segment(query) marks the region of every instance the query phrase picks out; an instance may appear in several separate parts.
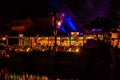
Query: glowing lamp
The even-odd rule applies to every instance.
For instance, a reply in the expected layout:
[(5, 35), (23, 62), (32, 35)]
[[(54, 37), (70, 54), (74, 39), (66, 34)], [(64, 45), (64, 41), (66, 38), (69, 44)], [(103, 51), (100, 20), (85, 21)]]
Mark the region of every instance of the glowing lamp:
[(23, 34), (19, 34), (20, 37), (23, 37)]
[(59, 20), (57, 24), (59, 26), (61, 26), (61, 22)]
[(5, 41), (6, 39), (6, 37), (2, 37), (2, 40)]

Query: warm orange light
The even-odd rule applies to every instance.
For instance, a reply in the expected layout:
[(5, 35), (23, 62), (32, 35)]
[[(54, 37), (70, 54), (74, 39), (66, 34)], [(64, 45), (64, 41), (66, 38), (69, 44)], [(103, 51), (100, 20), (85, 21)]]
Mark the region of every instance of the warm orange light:
[(2, 37), (2, 41), (3, 39), (5, 42), (6, 38), (7, 37)]
[(11, 29), (15, 31), (23, 32), (25, 30), (25, 26), (21, 25), (22, 26), (12, 26), (12, 28)]

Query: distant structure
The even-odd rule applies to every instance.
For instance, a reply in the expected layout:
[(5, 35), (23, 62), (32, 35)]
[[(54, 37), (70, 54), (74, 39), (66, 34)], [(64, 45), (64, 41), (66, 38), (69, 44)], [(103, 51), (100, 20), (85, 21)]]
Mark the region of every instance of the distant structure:
[(11, 21), (10, 26), (11, 24), (11, 30), (13, 30), (14, 32), (14, 30), (19, 32), (20, 33), (21, 33), (26, 30), (31, 28), (33, 25), (33, 23), (30, 17), (26, 18), (28, 19), (16, 20)]

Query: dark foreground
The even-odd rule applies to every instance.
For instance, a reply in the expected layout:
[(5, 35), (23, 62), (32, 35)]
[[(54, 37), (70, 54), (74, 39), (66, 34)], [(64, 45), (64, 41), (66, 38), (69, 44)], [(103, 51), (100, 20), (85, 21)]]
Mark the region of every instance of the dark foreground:
[[(100, 80), (115, 80), (115, 74), (113, 70), (112, 70), (110, 66), (112, 61), (112, 59), (109, 51), (103, 50), (105, 51), (98, 49), (86, 49), (86, 50), (79, 52), (81, 53), (63, 52), (56, 52), (58, 53), (48, 51), (44, 52), (34, 52), (34, 51), (30, 53), (12, 53), (12, 56), (9, 58), (2, 60), (1, 58), (1, 68), (7, 68), (7, 71), (5, 72), (13, 74), (15, 73), (18, 74), (24, 74), (22, 73), (28, 74), (26, 73), (37, 75), (47, 75), (52, 77), (53, 79), (50, 80), (58, 80), (54, 77), (60, 78), (61, 79), (66, 78), (67, 80), (72, 79), (77, 80), (75, 79), (82, 80), (87, 80), (91, 79)], [(6, 77), (2, 77), (0, 78), (4, 78)]]

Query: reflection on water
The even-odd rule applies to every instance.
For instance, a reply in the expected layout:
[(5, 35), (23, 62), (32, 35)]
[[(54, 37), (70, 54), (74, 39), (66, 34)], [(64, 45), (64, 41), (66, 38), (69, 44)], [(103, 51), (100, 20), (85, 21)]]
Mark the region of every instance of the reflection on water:
[(19, 72), (15, 73), (14, 71), (14, 73), (9, 71), (8, 68), (0, 68), (0, 80), (79, 80), (79, 79), (65, 78), (60, 78), (53, 76), (46, 75), (36, 74), (24, 72), (20, 72), (19, 74)]
[(22, 73), (18, 74), (14, 73), (10, 74), (11, 73), (5, 73), (5, 80), (52, 80), (47, 76), (44, 75), (40, 76), (42, 75), (37, 75), (25, 73)]

